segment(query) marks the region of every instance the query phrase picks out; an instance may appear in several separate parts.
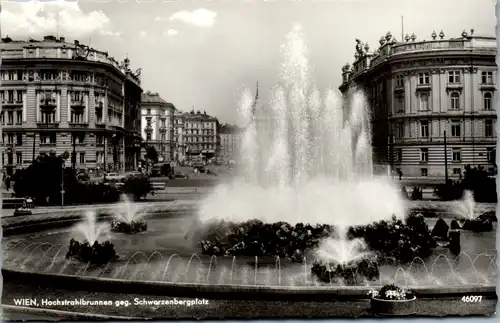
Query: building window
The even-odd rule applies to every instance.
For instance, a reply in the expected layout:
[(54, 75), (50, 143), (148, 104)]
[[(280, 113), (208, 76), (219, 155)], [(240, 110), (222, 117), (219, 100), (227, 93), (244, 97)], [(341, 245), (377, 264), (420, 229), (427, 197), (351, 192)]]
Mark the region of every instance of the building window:
[(395, 97), (395, 111), (396, 113), (400, 113), (404, 112), (404, 96), (400, 95), (399, 95)]
[(150, 115), (151, 113), (151, 109), (147, 109), (147, 114)]
[(22, 124), (22, 112), (23, 111), (20, 110), (16, 111), (16, 124)]
[(420, 151), (420, 161), (423, 162), (428, 162), (429, 152), (428, 153), (428, 148), (421, 148)]
[(164, 141), (166, 140), (166, 136), (165, 133), (161, 133), (161, 140)]
[(461, 149), (459, 148), (453, 148), (452, 153), (452, 161), (455, 162), (460, 162), (461, 160)]
[(460, 137), (461, 135), (461, 124), (460, 120), (453, 120), (451, 123), (451, 136), (454, 137)]
[(421, 123), (421, 137), (423, 137), (425, 138), (429, 137), (429, 121), (427, 120), (423, 120), (419, 123)]
[(12, 111), (8, 111), (7, 113), (8, 119), (7, 124), (12, 125), (14, 122), (14, 112)]
[(485, 122), (485, 137), (492, 137), (493, 135), (493, 120), (491, 119), (486, 119)]
[(482, 74), (482, 83), (485, 84), (493, 84), (493, 72), (489, 71), (483, 71)]
[(5, 123), (5, 114), (3, 110), (1, 113), (0, 111), (0, 122), (3, 126)]
[(152, 140), (152, 136), (151, 133), (147, 133), (146, 136), (146, 140), (148, 141)]
[(459, 83), (461, 82), (460, 77), (460, 71), (449, 71), (448, 74), (448, 82), (451, 83)]
[(428, 111), (429, 109), (429, 94), (427, 93), (421, 93), (419, 96), (419, 110), (422, 111)]
[(85, 140), (85, 133), (81, 133), (77, 135), (78, 143), (80, 144), (84, 144)]
[(450, 94), (451, 103), (451, 110), (459, 110), (460, 108), (460, 97), (459, 93), (455, 92), (454, 92)]
[(55, 109), (51, 108), (47, 109), (42, 109), (41, 114), (41, 119), (42, 123), (54, 123), (56, 122), (55, 117), (56, 117), (56, 113)]
[(487, 161), (490, 163), (495, 164), (496, 158), (496, 148), (487, 148)]
[(40, 143), (43, 144), (55, 144), (56, 142), (56, 133), (49, 133), (51, 134), (46, 134), (40, 135)]
[(462, 169), (460, 168), (453, 168), (453, 174), (456, 175), (461, 175), (462, 171)]
[(426, 168), (421, 168), (421, 176), (425, 177), (428, 176), (428, 169)]
[(16, 145), (21, 146), (22, 144), (22, 134), (16, 134)]
[(84, 123), (84, 110), (79, 108), (72, 108), (71, 111), (71, 123), (80, 124)]
[(152, 123), (152, 119), (150, 117), (146, 119), (147, 123), (147, 127), (151, 127)]
[(19, 102), (23, 102), (23, 92), (21, 91), (17, 91), (17, 100), (18, 104)]
[(492, 93), (490, 92), (486, 92), (485, 94), (484, 92), (483, 102), (484, 106), (484, 110), (492, 110)]
[(402, 75), (398, 75), (397, 77), (396, 75), (396, 87), (403, 87), (404, 85), (404, 79)]
[(81, 164), (84, 164), (85, 162), (85, 153), (83, 152), (82, 151), (79, 155), (79, 159)]
[(430, 84), (430, 78), (429, 73), (419, 73), (418, 76), (418, 84), (421, 85), (426, 85)]
[(21, 165), (23, 162), (22, 156), (22, 152), (16, 152), (16, 163), (17, 165)]

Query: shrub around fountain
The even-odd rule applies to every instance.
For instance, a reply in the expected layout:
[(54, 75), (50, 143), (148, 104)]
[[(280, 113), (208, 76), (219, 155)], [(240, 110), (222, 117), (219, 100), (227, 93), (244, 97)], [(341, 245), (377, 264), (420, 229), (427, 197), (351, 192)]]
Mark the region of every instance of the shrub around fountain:
[(340, 264), (335, 265), (331, 264), (326, 265), (318, 262), (314, 263), (311, 269), (311, 273), (318, 278), (321, 282), (328, 283), (339, 282), (350, 285), (357, 285), (364, 284), (365, 280), (379, 279), (380, 275), (379, 269), (375, 258), (368, 258), (356, 263)]
[(493, 230), (493, 227), (491, 219), (477, 218), (472, 220), (468, 219), (465, 220), (461, 228), (464, 230), (469, 230), (475, 232), (488, 232)]
[(252, 220), (237, 224), (223, 221), (211, 224), (201, 232), (201, 242), (202, 253), (212, 255), (268, 256), (286, 258), (292, 261), (302, 261), (306, 251), (316, 247), (321, 240), (327, 237), (333, 232), (333, 228), (328, 225), (318, 225), (314, 226), (307, 224), (299, 223), (294, 226), (284, 222), (280, 222), (269, 224), (265, 224), (258, 220)]
[(103, 242), (102, 244), (96, 241), (94, 243), (91, 247), (89, 242), (81, 243), (71, 238), (68, 251), (65, 258), (73, 258), (80, 261), (98, 265), (107, 264), (108, 262), (117, 258), (116, 252), (113, 244), (108, 241)]
[(415, 215), (411, 215), (407, 217), (405, 223), (393, 217), (391, 221), (382, 221), (376, 222), (367, 226), (359, 226), (350, 228), (348, 235), (350, 239), (357, 238), (363, 238), (366, 242), (370, 250), (379, 253), (382, 259), (392, 258), (394, 260), (401, 263), (412, 261), (416, 257), (425, 257), (431, 254), (432, 248), (436, 247), (436, 243), (422, 215), (419, 214)]
[(445, 221), (441, 218), (439, 218), (436, 223), (432, 230), (431, 234), (435, 239), (440, 240), (448, 240), (448, 233), (449, 227)]
[(121, 221), (115, 220), (113, 220), (111, 224), (111, 231), (129, 234), (133, 234), (146, 231), (147, 229), (147, 222), (144, 220), (134, 220), (130, 222)]

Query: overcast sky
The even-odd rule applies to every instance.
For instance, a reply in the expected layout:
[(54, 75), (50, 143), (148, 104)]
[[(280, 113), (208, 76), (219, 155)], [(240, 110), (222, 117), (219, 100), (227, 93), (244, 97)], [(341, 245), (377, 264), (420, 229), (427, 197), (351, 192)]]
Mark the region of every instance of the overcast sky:
[(42, 2), (20, 1), (2, 3), (2, 35), (14, 38), (38, 38), (44, 35), (59, 35), (71, 40), (75, 38), (100, 50), (107, 51), (120, 61), (128, 55), (133, 69), (142, 68), (142, 82), (144, 91), (159, 92), (162, 97), (183, 111), (189, 111), (192, 107), (216, 116), (223, 122), (235, 122), (242, 88), (249, 87), (254, 91), (256, 81), (260, 82), (263, 101), (267, 98), (271, 87), (278, 81), (282, 57), (280, 47), (295, 23), (301, 24), (308, 45), (313, 77), (320, 90), (340, 86), (342, 65), (353, 60), (356, 38), (366, 41), (375, 49), (381, 36), (389, 32), (401, 39), (401, 16), (404, 16), (404, 33), (415, 33), (419, 39), (430, 39), (431, 32), (444, 30), (446, 37), (458, 37), (463, 30), (475, 29), (475, 34), (494, 36), (496, 20), (494, 0), (325, 0), (321, 1), (263, 0), (165, 0), (115, 0), (73, 1), (47, 0)]

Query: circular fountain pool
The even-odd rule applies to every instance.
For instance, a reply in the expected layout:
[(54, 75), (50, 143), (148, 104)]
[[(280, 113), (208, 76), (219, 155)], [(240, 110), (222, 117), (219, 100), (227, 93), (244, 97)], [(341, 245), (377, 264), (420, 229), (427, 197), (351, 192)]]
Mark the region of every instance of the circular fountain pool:
[[(312, 261), (307, 259), (302, 263), (292, 263), (285, 259), (263, 259), (248, 257), (218, 257), (201, 255), (199, 244), (185, 237), (195, 216), (184, 213), (164, 215), (156, 213), (145, 218), (148, 224), (148, 231), (133, 235), (109, 232), (103, 238), (112, 242), (120, 258), (100, 267), (65, 258), (70, 238), (79, 238), (78, 232), (71, 228), (48, 229), (32, 234), (26, 234), (4, 237), (4, 269), (60, 275), (133, 281), (166, 282), (180, 284), (192, 284), (282, 287), (314, 286), (341, 287), (342, 283), (330, 285), (318, 283), (310, 274)], [(433, 255), (426, 259), (417, 258), (409, 264), (400, 266), (387, 264), (380, 266), (380, 279), (365, 284), (377, 286), (390, 283), (408, 286), (494, 286), (496, 279), (495, 223), (495, 231), (483, 233), (475, 233), (463, 231), (461, 236), (462, 252), (457, 256), (451, 254), (448, 249), (436, 247)], [(430, 227), (434, 224), (435, 219), (426, 219)]]

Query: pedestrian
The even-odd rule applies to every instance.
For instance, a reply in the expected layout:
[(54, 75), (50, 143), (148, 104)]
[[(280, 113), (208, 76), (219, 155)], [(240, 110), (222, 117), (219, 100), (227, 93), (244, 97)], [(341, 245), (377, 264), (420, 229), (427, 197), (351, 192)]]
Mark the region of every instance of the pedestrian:
[(33, 200), (29, 195), (26, 201), (27, 203), (27, 207), (30, 209), (34, 208), (33, 207)]
[(399, 170), (399, 180), (401, 181), (402, 180), (402, 176), (403, 174), (401, 170)]
[(8, 192), (10, 189), (11, 183), (11, 179), (10, 175), (7, 175), (5, 182), (6, 188)]

